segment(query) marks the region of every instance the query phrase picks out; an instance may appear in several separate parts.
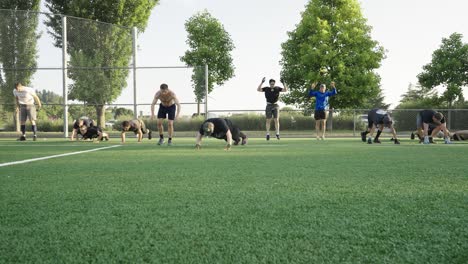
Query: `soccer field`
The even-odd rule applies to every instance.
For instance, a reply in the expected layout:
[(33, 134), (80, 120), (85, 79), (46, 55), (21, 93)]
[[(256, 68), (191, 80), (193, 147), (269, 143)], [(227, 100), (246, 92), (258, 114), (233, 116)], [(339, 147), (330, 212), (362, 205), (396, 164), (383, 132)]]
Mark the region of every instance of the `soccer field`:
[[(468, 144), (458, 143), (450, 145), (420, 145), (405, 139), (400, 146), (386, 140), (380, 145), (368, 145), (357, 139), (286, 139), (278, 140), (250, 139), (248, 146), (234, 146), (231, 151), (223, 151), (224, 141), (205, 139), (202, 150), (194, 150), (194, 138), (175, 138), (173, 146), (157, 146), (154, 140), (137, 144), (133, 138), (125, 145), (118, 145), (118, 139), (98, 144), (87, 142), (70, 142), (63, 139), (17, 142), (13, 140), (0, 140), (0, 263), (80, 263), (87, 262), (110, 263), (118, 262), (187, 263), (468, 263)], [(50, 159), (34, 160), (42, 156)], [(24, 163), (13, 162), (28, 160)]]

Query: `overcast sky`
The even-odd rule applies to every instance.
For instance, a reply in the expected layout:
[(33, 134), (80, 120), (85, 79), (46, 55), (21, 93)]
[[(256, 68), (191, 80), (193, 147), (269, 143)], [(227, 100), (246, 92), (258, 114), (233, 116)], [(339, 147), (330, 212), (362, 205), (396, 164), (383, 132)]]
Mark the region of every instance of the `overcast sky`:
[[(281, 44), (287, 40), (287, 31), (292, 31), (299, 22), (308, 0), (239, 0), (235, 1), (215, 0), (161, 0), (159, 5), (152, 11), (146, 31), (139, 36), (138, 41), (139, 49), (136, 63), (140, 66), (179, 66), (184, 64), (179, 59), (187, 49), (185, 42), (187, 36), (184, 25), (187, 19), (197, 12), (206, 9), (224, 25), (226, 31), (230, 34), (236, 48), (232, 54), (236, 68), (234, 77), (210, 94), (209, 109), (264, 109), (265, 101), (263, 94), (255, 91), (262, 77), (279, 79), (281, 54)], [(360, 0), (363, 14), (372, 28), (372, 38), (380, 43), (387, 51), (387, 57), (377, 71), (382, 78), (381, 85), (384, 92), (386, 102), (396, 106), (402, 94), (407, 90), (409, 83), (417, 83), (416, 75), (422, 71), (422, 66), (430, 62), (433, 51), (439, 47), (442, 39), (455, 32), (463, 34), (465, 43), (468, 37), (468, 19), (466, 15), (468, 8), (468, 1), (464, 0)], [(149, 103), (162, 82), (168, 83), (180, 98), (182, 102), (193, 102), (194, 98), (190, 82), (190, 70), (178, 69), (168, 70), (138, 70), (138, 103)], [(132, 90), (128, 87), (116, 103), (133, 103)], [(183, 114), (189, 114), (195, 108), (187, 106)], [(43, 64), (49, 54), (39, 54)], [(36, 86), (40, 86), (43, 77), (38, 77)], [(146, 112), (150, 108), (141, 108)], [(60, 81), (58, 87), (60, 92)]]

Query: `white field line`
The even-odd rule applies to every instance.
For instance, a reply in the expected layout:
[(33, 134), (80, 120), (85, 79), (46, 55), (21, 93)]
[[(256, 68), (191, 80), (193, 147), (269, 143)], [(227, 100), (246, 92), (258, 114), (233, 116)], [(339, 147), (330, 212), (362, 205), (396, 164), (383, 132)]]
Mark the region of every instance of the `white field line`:
[(3, 163), (0, 164), (0, 167), (3, 167), (13, 165), (28, 163), (32, 162), (37, 161), (55, 158), (67, 156), (76, 155), (84, 153), (92, 152), (101, 150), (118, 147), (122, 146), (120, 145), (114, 145), (113, 146), (103, 147), (101, 148), (97, 148), (89, 150), (74, 152), (61, 154), (43, 157), (30, 159), (18, 161)]

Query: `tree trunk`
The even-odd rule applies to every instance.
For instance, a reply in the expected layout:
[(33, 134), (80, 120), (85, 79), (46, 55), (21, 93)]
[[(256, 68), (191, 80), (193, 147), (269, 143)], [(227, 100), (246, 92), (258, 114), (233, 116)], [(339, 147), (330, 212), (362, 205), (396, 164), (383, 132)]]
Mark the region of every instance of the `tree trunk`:
[(201, 105), (200, 100), (197, 100), (197, 116), (201, 115), (200, 114), (200, 109)]
[(98, 126), (102, 127), (100, 128), (105, 128), (105, 106), (103, 105), (97, 105), (96, 108), (97, 118)]

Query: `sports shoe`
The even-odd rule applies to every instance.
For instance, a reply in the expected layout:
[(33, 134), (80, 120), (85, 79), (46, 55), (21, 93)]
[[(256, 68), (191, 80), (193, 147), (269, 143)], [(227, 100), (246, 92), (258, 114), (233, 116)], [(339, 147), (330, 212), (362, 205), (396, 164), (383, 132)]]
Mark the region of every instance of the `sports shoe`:
[(158, 145), (160, 145), (164, 144), (164, 139), (162, 138), (160, 138), (158, 142)]
[(316, 136), (316, 140), (320, 140), (320, 137), (318, 136)]
[(169, 139), (168, 142), (168, 146), (172, 146), (172, 139)]
[(241, 145), (246, 145), (247, 143), (247, 136), (245, 136), (242, 140)]
[(400, 144), (400, 141), (397, 139), (395, 139), (394, 142), (394, 144)]
[(321, 136), (321, 140), (325, 140), (325, 136)]
[(415, 139), (415, 134), (412, 132), (410, 136), (410, 139), (413, 140)]
[(369, 137), (367, 141), (368, 144), (372, 144), (372, 139)]
[(26, 137), (23, 135), (21, 136), (19, 136), (21, 137), (16, 140), (18, 141), (26, 141)]
[(452, 141), (451, 143), (450, 138), (445, 138), (444, 141), (445, 144), (452, 144)]
[(432, 144), (436, 144), (438, 143), (434, 142), (432, 137), (429, 137), (429, 143)]
[(33, 135), (33, 141), (36, 141), (37, 139), (37, 135)]
[(277, 134), (276, 135), (277, 140), (280, 140), (280, 136), (281, 135)]
[(151, 140), (152, 138), (152, 132), (153, 131), (149, 130), (148, 135), (148, 140)]
[(269, 141), (270, 139), (270, 135), (268, 133), (266, 136), (266, 140)]
[(361, 138), (362, 142), (366, 142), (366, 132), (361, 132)]
[(379, 144), (381, 144), (381, 141), (378, 139), (374, 139), (374, 141), (372, 142)]

